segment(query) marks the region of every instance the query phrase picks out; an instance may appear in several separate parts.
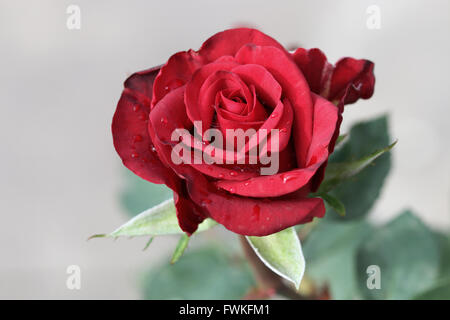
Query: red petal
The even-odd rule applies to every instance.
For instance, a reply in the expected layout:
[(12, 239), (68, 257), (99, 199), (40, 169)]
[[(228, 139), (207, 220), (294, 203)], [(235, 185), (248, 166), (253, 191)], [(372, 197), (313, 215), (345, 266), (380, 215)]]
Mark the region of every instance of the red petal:
[(243, 46), (250, 43), (260, 46), (272, 46), (284, 50), (283, 46), (275, 40), (267, 35), (255, 29), (245, 28), (237, 28), (235, 29), (229, 29), (214, 35), (204, 42), (198, 53), (209, 61), (213, 61), (225, 55), (229, 55), (234, 56), (239, 50)]
[[(326, 161), (329, 155), (330, 151), (334, 146), (336, 131), (338, 132), (340, 115), (339, 108), (327, 100), (316, 95), (313, 95), (314, 111), (314, 130), (310, 148), (308, 152), (306, 168), (296, 169), (270, 176), (260, 176), (244, 181), (219, 181), (215, 184), (220, 188), (228, 191), (233, 189), (233, 193), (244, 196), (257, 197), (275, 197), (284, 195), (295, 191), (305, 186), (316, 173), (318, 171), (320, 176), (325, 168), (323, 165)], [(321, 178), (314, 181), (320, 184)]]
[(302, 71), (309, 84), (312, 91), (335, 103), (339, 102), (346, 92), (347, 94), (343, 104), (348, 104), (356, 102), (360, 98), (367, 99), (371, 97), (373, 93), (375, 80), (373, 72), (374, 65), (371, 61), (362, 59), (344, 58), (338, 61), (335, 66), (327, 62), (327, 59), (323, 52), (316, 48), (308, 50), (299, 47), (293, 54), (293, 58)]
[(185, 103), (188, 117), (192, 122), (201, 120), (206, 131), (211, 125), (214, 109), (209, 105), (200, 103), (202, 96), (200, 93), (203, 85), (207, 85), (205, 89), (209, 87), (210, 82), (206, 83), (208, 78), (217, 71), (225, 71), (230, 70), (237, 65), (236, 62), (225, 59), (204, 66), (195, 72), (191, 80), (186, 86), (185, 97)]
[(288, 99), (292, 106), (294, 113), (294, 123), (293, 132), (298, 165), (300, 167), (305, 167), (306, 157), (311, 140), (312, 135), (313, 115), (313, 107), (310, 95), (310, 90), (307, 83), (300, 70), (289, 56), (286, 55), (284, 50), (281, 50), (274, 47), (263, 47), (252, 45), (247, 45), (242, 47), (236, 55), (236, 61), (242, 64), (246, 64), (250, 63), (260, 65), (266, 68), (274, 77), (283, 89), (284, 96)]
[(112, 127), (112, 132), (115, 148), (122, 160), (125, 166), (142, 178), (151, 182), (158, 183), (166, 183), (167, 175), (170, 175), (170, 170), (161, 163), (156, 153), (152, 151), (153, 143), (147, 131), (147, 124), (149, 115), (151, 92), (151, 88), (158, 69), (152, 69), (136, 73), (129, 77), (125, 82), (125, 88), (118, 103), (116, 111), (113, 118)]
[(281, 98), (282, 89), (278, 82), (274, 78), (265, 68), (259, 65), (251, 64), (247, 64), (238, 66), (232, 69), (232, 72), (238, 74), (243, 81), (249, 86), (251, 85), (255, 86), (256, 92), (258, 97), (262, 98), (263, 103), (269, 107), (275, 108), (275, 107)]
[(350, 104), (356, 102), (359, 98), (366, 99), (370, 98), (373, 94), (374, 89), (375, 79), (373, 72), (374, 65), (371, 61), (365, 60), (358, 60), (351, 58), (343, 58), (337, 62), (331, 80), (329, 96), (329, 100), (338, 102), (346, 94), (344, 104)]
[(207, 211), (210, 217), (230, 230), (236, 233), (249, 236), (263, 236), (268, 235), (298, 224), (310, 222), (315, 217), (322, 217), (325, 212), (323, 201), (319, 198), (276, 199), (271, 200), (265, 199), (244, 198), (223, 193), (203, 189), (201, 184), (197, 182), (195, 183), (188, 183), (188, 190), (192, 199), (203, 206)]
[(194, 51), (190, 50), (190, 51), (179, 52), (171, 56), (165, 65), (161, 67), (161, 69), (157, 77), (156, 77), (153, 89), (152, 108), (169, 92), (185, 84), (190, 80), (194, 71), (203, 65), (203, 59)]

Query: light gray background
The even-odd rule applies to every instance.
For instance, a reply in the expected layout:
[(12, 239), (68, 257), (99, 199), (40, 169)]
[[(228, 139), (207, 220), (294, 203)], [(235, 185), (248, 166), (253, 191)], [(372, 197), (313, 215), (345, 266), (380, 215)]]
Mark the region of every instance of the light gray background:
[[(449, 188), (450, 163), (448, 146), (450, 138), (449, 119), (449, 23), (450, 2), (445, 0), (421, 1), (402, 0), (388, 1), (246, 1), (238, 0), (216, 1), (36, 1), (0, 0), (0, 134), (1, 140), (0, 177), (0, 298), (139, 298), (138, 280), (141, 272), (167, 256), (177, 240), (171, 237), (156, 239), (148, 252), (140, 252), (146, 239), (97, 240), (86, 242), (88, 235), (112, 230), (127, 219), (116, 198), (124, 180), (122, 166), (113, 148), (110, 130), (110, 122), (125, 79), (132, 72), (162, 63), (174, 52), (191, 48), (197, 49), (206, 38), (220, 30), (243, 24), (257, 27), (287, 45), (321, 48), (333, 62), (344, 55), (372, 59), (376, 64), (376, 90), (373, 98), (348, 107), (345, 112), (344, 129), (353, 122), (387, 112), (391, 115), (392, 136), (400, 140), (394, 151), (394, 167), (381, 197), (370, 216), (377, 222), (384, 222), (405, 207), (411, 207), (430, 225), (443, 229), (450, 227)], [(82, 269), (82, 287), (78, 292), (66, 289), (66, 266), (77, 263)], [(66, 27), (66, 8), (71, 3), (81, 7), (81, 30), (70, 31)], [(381, 30), (368, 30), (366, 8), (374, 4), (381, 8)]]

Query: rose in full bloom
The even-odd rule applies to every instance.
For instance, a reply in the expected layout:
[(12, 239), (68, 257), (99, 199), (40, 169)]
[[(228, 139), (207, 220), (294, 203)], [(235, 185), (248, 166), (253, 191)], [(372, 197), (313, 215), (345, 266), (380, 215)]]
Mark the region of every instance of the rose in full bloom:
[[(142, 178), (151, 182), (166, 185), (173, 190), (179, 225), (187, 234), (192, 234), (200, 223), (208, 216), (237, 234), (261, 236), (272, 234), (291, 226), (308, 222), (315, 217), (322, 217), (325, 212), (323, 199), (308, 196), (317, 190), (323, 178), (329, 155), (333, 152), (342, 119), (343, 105), (372, 97), (374, 85), (373, 62), (345, 57), (332, 66), (320, 50), (300, 48), (290, 53), (274, 39), (255, 29), (241, 28), (227, 30), (216, 34), (207, 40), (198, 51), (189, 50), (173, 54), (164, 65), (133, 74), (125, 82), (123, 92), (117, 106), (112, 125), (114, 145), (125, 166)], [(191, 144), (194, 149), (205, 152), (211, 142), (195, 138), (194, 129), (200, 124), (203, 131), (214, 128), (224, 132), (228, 129), (252, 129), (259, 133), (263, 129), (279, 129), (278, 149), (268, 151), (277, 153), (279, 161), (278, 171), (270, 175), (261, 175), (262, 163), (175, 163), (172, 156), (174, 147), (180, 142), (172, 140), (172, 134), (178, 129), (184, 129), (193, 136), (183, 138), (184, 143)], [(237, 152), (225, 143), (226, 152)]]

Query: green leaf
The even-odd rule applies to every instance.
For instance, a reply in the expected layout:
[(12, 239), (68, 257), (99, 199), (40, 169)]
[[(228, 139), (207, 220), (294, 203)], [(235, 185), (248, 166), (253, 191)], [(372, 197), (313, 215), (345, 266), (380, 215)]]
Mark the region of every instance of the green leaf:
[[(409, 299), (433, 286), (439, 272), (439, 246), (433, 233), (416, 217), (409, 211), (404, 211), (402, 214), (386, 225), (374, 230), (358, 251), (357, 260), (360, 290), (364, 296), (371, 299)], [(369, 265), (376, 265), (380, 268), (381, 276), (381, 289), (375, 289), (369, 290), (366, 285), (368, 276), (365, 271)]]
[(224, 252), (223, 247), (211, 247), (191, 250), (185, 253), (182, 258), (174, 265), (166, 264), (153, 268), (147, 274), (142, 282), (144, 285), (144, 299), (156, 299), (160, 300), (173, 299), (197, 299), (201, 300), (208, 299), (242, 299), (246, 294), (255, 284), (251, 271), (245, 260), (230, 256)]
[(319, 196), (332, 208), (341, 216), (345, 216), (346, 212), (344, 204), (338, 199), (330, 195), (325, 193), (326, 194), (320, 194)]
[(364, 168), (368, 167), (376, 159), (393, 148), (397, 142), (397, 141), (384, 148), (378, 150), (358, 160), (348, 162), (336, 163), (330, 163), (327, 167), (326, 174), (325, 178), (320, 187), (318, 193), (323, 193), (329, 191), (339, 184), (345, 180), (350, 178), (356, 175), (361, 172)]
[(450, 235), (436, 232), (435, 236), (439, 245), (440, 253), (440, 268), (439, 277), (442, 279), (450, 279)]
[(250, 236), (246, 237), (249, 243), (263, 263), (270, 269), (282, 277), (294, 283), (296, 288), (298, 289), (305, 270), (305, 263), (300, 242), (295, 229), (291, 227), (277, 233), (262, 237)]
[(329, 220), (320, 220), (316, 227), (312, 229), (305, 241), (303, 247), (306, 261), (308, 261), (308, 267), (306, 270), (307, 277), (315, 281), (318, 286), (328, 285), (332, 299), (354, 299), (358, 297), (357, 271), (356, 268), (356, 254), (358, 246), (362, 243), (372, 227), (365, 221), (358, 221), (340, 222)]
[[(341, 200), (346, 209), (346, 217), (341, 217), (337, 215), (327, 215), (327, 217), (336, 220), (349, 220), (362, 217), (366, 215), (372, 207), (378, 197), (391, 166), (391, 152), (386, 152), (377, 158), (368, 166), (352, 177), (342, 182), (328, 193)], [(347, 141), (331, 155), (326, 175), (330, 173), (334, 163), (346, 163), (361, 159), (373, 153), (374, 150), (380, 150), (386, 147), (390, 142), (388, 131), (388, 123), (386, 115), (370, 121), (358, 123), (351, 128)]]
[(174, 252), (171, 260), (171, 264), (172, 264), (176, 263), (183, 254), (188, 245), (189, 241), (189, 237), (185, 234), (183, 234), (178, 242)]
[[(150, 236), (174, 234), (181, 234), (185, 233), (179, 227), (174, 204), (173, 199), (169, 199), (160, 204), (141, 213), (124, 224), (111, 233), (107, 234), (92, 236), (96, 238), (101, 236), (106, 237), (131, 236)], [(200, 232), (208, 229), (217, 224), (214, 220), (207, 218), (199, 226), (196, 232)]]
[(142, 212), (149, 208), (153, 207), (166, 200), (171, 199), (173, 195), (173, 191), (163, 184), (154, 184), (142, 179), (127, 169), (125, 169), (124, 177), (125, 179), (124, 187), (120, 194), (120, 202), (130, 216), (134, 216), (141, 212)]
[(415, 300), (450, 300), (450, 277), (449, 279), (445, 280), (428, 290), (414, 297)]

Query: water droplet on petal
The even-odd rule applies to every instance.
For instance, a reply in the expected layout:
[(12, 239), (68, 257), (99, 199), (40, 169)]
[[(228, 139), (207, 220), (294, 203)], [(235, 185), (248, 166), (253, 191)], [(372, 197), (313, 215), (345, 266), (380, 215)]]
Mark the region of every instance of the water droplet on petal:
[(133, 138), (133, 142), (141, 142), (143, 139), (144, 138), (140, 135), (134, 135)]
[(223, 178), (225, 176), (221, 173), (219, 173), (218, 176), (219, 178)]
[(272, 118), (276, 118), (278, 115), (278, 113), (276, 112), (271, 112), (273, 113), (269, 116)]
[(201, 205), (204, 206), (205, 206), (211, 203), (212, 201), (209, 199), (205, 199), (201, 200)]
[(246, 186), (247, 186), (251, 183), (248, 181), (243, 184)]
[(132, 158), (138, 158), (139, 156), (139, 154), (135, 152), (134, 151), (131, 155)]
[(261, 210), (260, 206), (256, 204), (257, 205), (254, 205), (252, 214), (252, 218), (255, 220), (259, 220), (260, 216), (260, 210)]
[(133, 107), (133, 111), (136, 112), (140, 109), (139, 105), (134, 105)]
[(282, 133), (286, 133), (287, 132), (287, 128), (281, 128), (280, 131)]
[(169, 92), (175, 89), (184, 85), (184, 81), (183, 81), (180, 79), (172, 79), (174, 80), (170, 80), (164, 88), (165, 91), (168, 92)]
[(229, 190), (230, 193), (234, 193), (235, 191), (235, 190), (232, 186)]
[(165, 118), (162, 118), (160, 119), (161, 123), (167, 124), (168, 122), (169, 121)]
[(231, 175), (229, 176), (236, 176), (237, 174), (237, 172), (233, 171), (232, 170), (229, 174)]
[(294, 175), (284, 174), (286, 175), (282, 175), (281, 177), (283, 181), (283, 183), (287, 183), (289, 181), (297, 178), (298, 177)]

